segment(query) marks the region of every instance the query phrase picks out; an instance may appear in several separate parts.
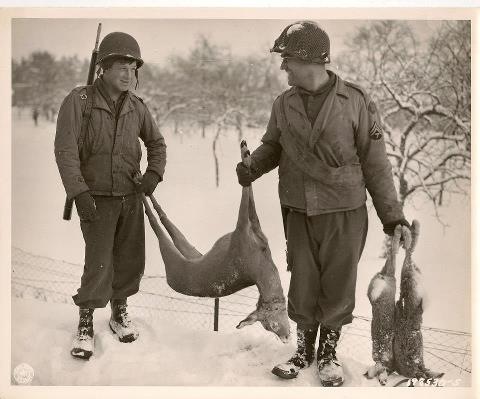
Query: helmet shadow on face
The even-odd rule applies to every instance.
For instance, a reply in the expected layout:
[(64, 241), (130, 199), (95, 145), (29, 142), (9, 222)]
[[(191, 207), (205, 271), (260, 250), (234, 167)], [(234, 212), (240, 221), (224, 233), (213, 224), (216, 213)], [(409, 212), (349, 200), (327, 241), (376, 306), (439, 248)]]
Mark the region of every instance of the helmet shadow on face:
[(282, 57), (282, 62), (280, 66), (280, 70), (284, 70), (288, 76), (288, 84), (292, 86), (298, 86), (308, 88), (311, 84), (321, 72), (320, 69), (324, 69), (324, 65), (319, 63), (302, 60), (298, 58), (294, 57)]

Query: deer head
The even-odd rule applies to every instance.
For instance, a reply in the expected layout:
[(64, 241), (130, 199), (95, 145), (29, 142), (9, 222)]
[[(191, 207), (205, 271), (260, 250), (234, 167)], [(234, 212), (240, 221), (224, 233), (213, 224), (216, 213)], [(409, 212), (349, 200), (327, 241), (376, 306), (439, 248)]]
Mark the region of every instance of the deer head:
[(287, 343), (290, 333), (290, 326), (286, 311), (285, 300), (283, 297), (272, 300), (267, 302), (263, 301), (260, 296), (257, 306), (257, 309), (247, 316), (247, 318), (241, 321), (237, 326), (238, 329), (242, 328), (247, 325), (250, 325), (258, 321), (259, 321), (266, 330), (272, 332), (278, 336), (283, 343)]

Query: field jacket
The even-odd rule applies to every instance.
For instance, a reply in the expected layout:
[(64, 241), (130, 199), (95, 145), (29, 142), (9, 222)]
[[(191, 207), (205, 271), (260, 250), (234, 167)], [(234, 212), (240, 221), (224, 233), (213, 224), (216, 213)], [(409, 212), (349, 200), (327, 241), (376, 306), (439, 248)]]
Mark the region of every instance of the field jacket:
[(404, 218), (402, 208), (398, 200), (390, 164), (387, 157), (383, 135), (375, 105), (362, 88), (336, 76), (335, 84), (328, 95), (313, 125), (309, 121), (297, 88), (293, 87), (280, 95), (274, 102), (267, 130), (262, 139), (263, 144), (252, 153), (252, 165), (261, 173), (265, 173), (278, 166), (279, 182), (279, 195), (282, 206), (304, 211), (310, 216), (326, 213), (356, 209), (366, 202), (366, 188), (371, 196), (378, 215), (383, 224)]
[(142, 153), (139, 138), (143, 141), (147, 150), (147, 170), (151, 170), (163, 178), (166, 161), (166, 147), (164, 139), (146, 106), (141, 99), (129, 91), (126, 94), (121, 108), (116, 116), (99, 90), (100, 79), (96, 79), (93, 86), (93, 103), (89, 122), (83, 140), (79, 140), (83, 113), (86, 106), (87, 91), (85, 86), (73, 89), (63, 102), (58, 113), (55, 142), (55, 155), (57, 164), (68, 198), (72, 198), (85, 191), (90, 191), (92, 194), (118, 196), (135, 192), (135, 185), (132, 179), (133, 173), (140, 172), (140, 164)]

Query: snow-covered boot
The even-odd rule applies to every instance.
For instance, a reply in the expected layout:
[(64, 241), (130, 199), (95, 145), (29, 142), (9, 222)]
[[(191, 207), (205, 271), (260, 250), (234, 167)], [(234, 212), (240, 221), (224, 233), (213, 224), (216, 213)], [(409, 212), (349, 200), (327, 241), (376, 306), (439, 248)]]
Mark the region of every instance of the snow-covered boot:
[(299, 371), (311, 365), (314, 359), (315, 353), (315, 344), (318, 328), (312, 329), (303, 329), (297, 328), (297, 349), (295, 353), (287, 362), (276, 365), (272, 370), (272, 373), (281, 378), (286, 379), (292, 379), (298, 376)]
[(126, 343), (134, 341), (138, 338), (139, 334), (137, 329), (127, 313), (127, 303), (126, 299), (113, 299), (110, 301), (111, 305), (111, 317), (109, 323), (111, 329), (118, 337), (120, 341)]
[(71, 354), (74, 357), (83, 359), (88, 360), (92, 356), (94, 349), (93, 315), (94, 309), (84, 308), (79, 308), (79, 322), (77, 332), (72, 345)]
[(343, 384), (344, 380), (344, 376), (343, 367), (336, 357), (336, 348), (340, 335), (340, 330), (333, 330), (323, 326), (321, 326), (320, 331), (319, 346), (317, 352), (317, 368), (321, 383), (324, 386), (339, 386)]

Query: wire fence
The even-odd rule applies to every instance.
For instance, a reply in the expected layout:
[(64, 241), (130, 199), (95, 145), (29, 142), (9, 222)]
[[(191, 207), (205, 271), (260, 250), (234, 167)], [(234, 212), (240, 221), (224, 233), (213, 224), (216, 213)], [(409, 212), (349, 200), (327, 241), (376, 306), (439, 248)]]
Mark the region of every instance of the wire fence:
[[(12, 248), (12, 297), (31, 298), (44, 301), (73, 304), (72, 295), (76, 293), (83, 270), (82, 266), (41, 256), (34, 255), (17, 248)], [(214, 299), (193, 297), (178, 294), (169, 287), (165, 275), (145, 275), (142, 280), (139, 293), (129, 298), (129, 306), (134, 307), (134, 315), (187, 326), (193, 329), (214, 329)], [(471, 374), (471, 334), (464, 332), (427, 327), (422, 327), (424, 343), (424, 357), (426, 366), (436, 371), (451, 372), (457, 375)], [(344, 326), (338, 348), (338, 354), (371, 362), (371, 343), (370, 328), (371, 318), (355, 315), (352, 323)], [(239, 322), (255, 309), (258, 298), (258, 291), (256, 287), (249, 287), (229, 296), (220, 298), (219, 319), (219, 331), (232, 330)]]

